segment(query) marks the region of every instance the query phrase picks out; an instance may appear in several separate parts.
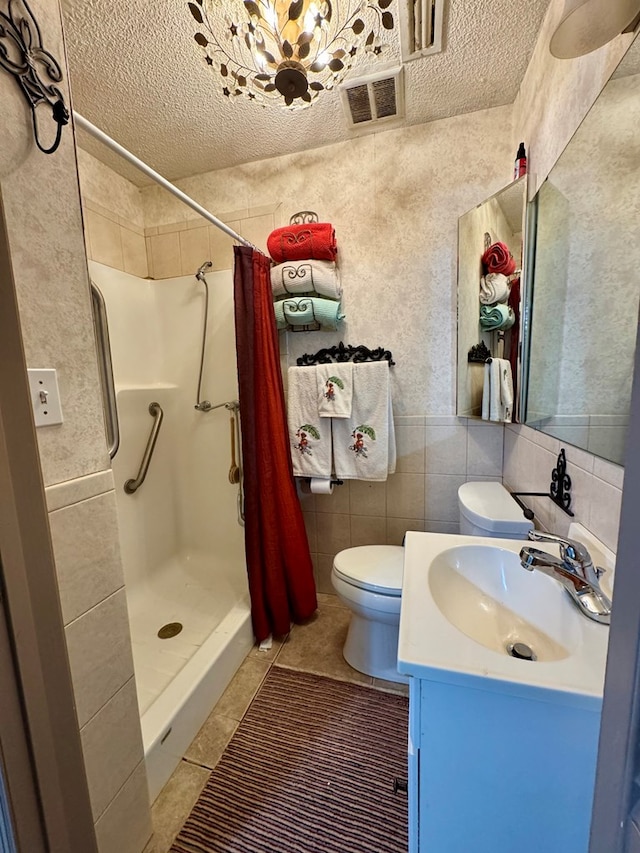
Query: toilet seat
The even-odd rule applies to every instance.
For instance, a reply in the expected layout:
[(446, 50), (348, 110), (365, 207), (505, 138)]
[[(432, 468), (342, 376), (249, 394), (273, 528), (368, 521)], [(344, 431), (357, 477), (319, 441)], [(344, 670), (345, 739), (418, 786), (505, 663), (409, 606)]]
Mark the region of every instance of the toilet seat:
[(400, 546), (375, 545), (353, 547), (339, 552), (334, 559), (333, 570), (336, 576), (346, 583), (366, 591), (396, 598), (401, 596), (402, 591), (404, 548)]

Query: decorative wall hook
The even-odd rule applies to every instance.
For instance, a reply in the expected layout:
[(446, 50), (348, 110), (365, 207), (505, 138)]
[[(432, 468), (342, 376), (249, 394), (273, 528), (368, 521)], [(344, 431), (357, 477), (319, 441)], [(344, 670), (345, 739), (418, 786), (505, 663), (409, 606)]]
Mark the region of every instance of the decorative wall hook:
[[(61, 140), (62, 127), (69, 123), (69, 113), (60, 90), (54, 84), (62, 81), (62, 71), (56, 59), (43, 48), (40, 29), (28, 5), (26, 0), (9, 0), (7, 12), (0, 11), (0, 67), (14, 76), (31, 110), (34, 135), (37, 147), (45, 154), (55, 153)], [(48, 149), (40, 143), (36, 113), (38, 106), (44, 103), (48, 104), (53, 119), (57, 126), (55, 141)], [(45, 82), (45, 78), (52, 82)]]

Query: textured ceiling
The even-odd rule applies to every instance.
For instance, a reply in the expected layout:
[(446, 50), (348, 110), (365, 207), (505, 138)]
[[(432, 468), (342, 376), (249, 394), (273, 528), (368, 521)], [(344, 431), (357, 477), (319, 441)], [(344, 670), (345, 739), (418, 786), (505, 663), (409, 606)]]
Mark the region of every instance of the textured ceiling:
[[(125, 3), (108, 0), (63, 0), (74, 108), (164, 176), (173, 179), (345, 140), (355, 135), (347, 128), (338, 92), (323, 92), (308, 109), (289, 113), (280, 108), (259, 106), (243, 98), (229, 100), (222, 95), (219, 75), (208, 68), (193, 38), (196, 26), (184, 0), (129, 0)], [(526, 68), (549, 0), (446, 0), (443, 52), (405, 64), (406, 116), (402, 123), (409, 125), (513, 102)], [(83, 147), (141, 186), (149, 181), (86, 134), (80, 135)], [(400, 63), (399, 43), (393, 39), (386, 59)], [(232, 8), (235, 0), (221, 0), (221, 10)], [(397, 0), (390, 7), (397, 17)]]

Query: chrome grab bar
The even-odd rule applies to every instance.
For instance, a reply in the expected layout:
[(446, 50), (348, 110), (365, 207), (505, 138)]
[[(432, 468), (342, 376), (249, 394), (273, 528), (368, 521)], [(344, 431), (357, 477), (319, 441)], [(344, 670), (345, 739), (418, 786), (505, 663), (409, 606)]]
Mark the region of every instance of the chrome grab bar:
[(98, 369), (102, 393), (103, 407), (105, 415), (105, 429), (109, 455), (112, 460), (117, 453), (120, 439), (115, 387), (114, 381), (106, 306), (103, 295), (95, 283), (91, 280), (91, 298), (96, 342), (98, 357)]
[(144, 482), (153, 453), (163, 418), (163, 411), (159, 403), (153, 401), (149, 406), (149, 412), (154, 418), (154, 422), (141, 463), (138, 473), (135, 479), (130, 479), (125, 482), (124, 489), (127, 494), (133, 494)]
[(223, 407), (230, 411), (237, 411), (239, 408), (239, 402), (236, 400), (230, 400), (214, 405), (213, 405), (208, 401), (203, 401), (195, 405), (194, 408), (199, 411), (205, 412), (213, 411)]

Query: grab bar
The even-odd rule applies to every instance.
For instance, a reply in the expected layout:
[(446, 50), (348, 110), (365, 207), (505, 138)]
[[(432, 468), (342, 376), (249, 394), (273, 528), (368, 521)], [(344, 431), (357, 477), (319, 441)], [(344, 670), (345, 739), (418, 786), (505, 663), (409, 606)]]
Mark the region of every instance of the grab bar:
[(236, 400), (230, 400), (214, 405), (213, 405), (208, 401), (204, 401), (195, 405), (194, 408), (199, 411), (206, 412), (212, 411), (223, 407), (231, 411), (235, 411), (239, 409), (239, 402)]
[(98, 355), (98, 370), (102, 393), (103, 407), (105, 415), (105, 429), (109, 455), (112, 460), (118, 451), (120, 439), (115, 387), (114, 381), (106, 306), (102, 293), (92, 280), (91, 282), (91, 295), (96, 343)]
[(135, 479), (130, 479), (125, 482), (124, 489), (127, 494), (133, 494), (144, 482), (153, 453), (163, 418), (163, 411), (159, 403), (153, 401), (149, 406), (149, 412), (154, 418), (154, 422), (141, 463), (138, 473)]

